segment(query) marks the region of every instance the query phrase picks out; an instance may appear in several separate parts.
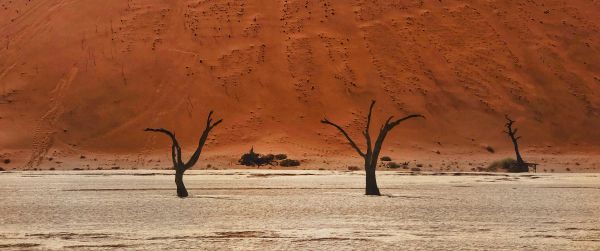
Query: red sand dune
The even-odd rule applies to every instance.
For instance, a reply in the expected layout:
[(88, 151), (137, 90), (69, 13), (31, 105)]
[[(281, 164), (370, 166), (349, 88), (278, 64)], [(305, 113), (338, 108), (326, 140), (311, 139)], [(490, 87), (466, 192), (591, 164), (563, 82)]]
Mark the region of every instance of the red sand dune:
[(374, 127), (390, 115), (401, 116), (416, 112), (424, 114), (428, 119), (409, 121), (397, 128), (388, 138), (386, 149), (424, 153), (449, 152), (461, 149), (485, 153), (482, 146), (490, 145), (502, 151), (510, 151), (510, 142), (502, 132), (505, 112), (517, 120), (525, 151), (545, 153), (599, 153), (600, 146), (600, 2), (585, 0), (412, 1), (408, 0), (291, 0), (269, 1), (215, 0), (197, 1), (143, 0), (70, 1), (54, 0), (0, 1), (0, 154), (21, 153), (27, 159), (60, 154), (79, 157), (80, 153), (139, 154), (168, 151), (170, 143), (163, 136), (142, 132), (144, 127), (163, 127), (173, 129), (188, 152), (204, 127), (206, 113), (212, 108), (225, 122), (215, 130), (207, 152), (236, 155), (253, 145), (266, 150), (318, 156), (341, 155), (351, 156), (352, 152), (335, 130), (318, 122), (324, 116), (349, 128), (356, 139), (363, 141), (360, 132), (370, 100), (377, 99)]

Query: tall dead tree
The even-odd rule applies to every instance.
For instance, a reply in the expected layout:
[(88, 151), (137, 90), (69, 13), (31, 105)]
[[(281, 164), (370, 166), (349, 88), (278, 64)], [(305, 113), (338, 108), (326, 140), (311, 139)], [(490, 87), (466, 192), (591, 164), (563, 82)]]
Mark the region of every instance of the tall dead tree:
[(187, 162), (183, 163), (181, 153), (181, 148), (175, 136), (175, 134), (163, 128), (153, 129), (155, 128), (147, 128), (143, 131), (156, 132), (163, 133), (170, 137), (172, 141), (172, 159), (175, 172), (175, 181), (177, 188), (177, 195), (180, 197), (187, 197), (188, 193), (183, 181), (183, 176), (184, 172), (194, 166), (198, 160), (211, 130), (215, 127), (222, 122), (222, 119), (217, 120), (216, 122), (212, 123), (212, 118), (213, 111), (210, 111), (207, 118), (206, 126), (201, 136), (196, 150)]
[(527, 172), (529, 171), (528, 164), (523, 159), (520, 153), (519, 149), (518, 140), (522, 138), (521, 137), (517, 135), (518, 130), (517, 128), (513, 128), (513, 124), (516, 122), (507, 115), (505, 115), (505, 117), (507, 121), (505, 125), (506, 129), (505, 133), (509, 136), (513, 144), (516, 156), (517, 161), (515, 166), (511, 168), (510, 167), (511, 171), (516, 172)]
[(366, 152), (362, 151), (343, 128), (325, 118), (321, 122), (321, 123), (330, 125), (338, 129), (345, 137), (354, 150), (364, 159), (364, 165), (366, 176), (366, 182), (365, 195), (380, 195), (376, 179), (376, 168), (379, 157), (379, 155), (385, 139), (388, 133), (399, 124), (404, 121), (413, 118), (425, 118), (423, 115), (417, 114), (410, 115), (393, 121), (393, 116), (388, 118), (384, 125), (380, 128), (379, 133), (374, 145), (372, 145), (372, 140), (369, 132), (372, 113), (375, 103), (374, 99), (370, 106), (365, 130), (363, 132), (366, 142)]

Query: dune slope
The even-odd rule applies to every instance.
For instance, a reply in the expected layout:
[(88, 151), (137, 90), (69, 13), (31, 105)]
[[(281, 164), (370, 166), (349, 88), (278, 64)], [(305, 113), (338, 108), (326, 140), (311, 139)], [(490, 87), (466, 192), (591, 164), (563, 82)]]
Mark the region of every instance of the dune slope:
[(352, 153), (336, 131), (318, 123), (325, 116), (347, 127), (358, 140), (370, 99), (377, 99), (374, 129), (390, 115), (401, 116), (416, 112), (424, 114), (428, 119), (409, 121), (399, 127), (387, 141), (389, 147), (428, 152), (439, 146), (459, 148), (478, 148), (488, 144), (510, 149), (510, 143), (502, 133), (505, 113), (517, 119), (526, 147), (536, 148), (557, 147), (569, 151), (598, 151), (600, 144), (600, 66), (600, 2), (585, 0), (517, 0), (463, 1), (358, 0), (344, 1), (320, 0), (243, 1), (239, 0), (175, 1), (164, 0), (90, 1), (30, 0), (28, 1), (0, 1), (0, 149), (27, 149), (33, 159), (44, 156), (52, 149), (117, 153), (137, 153), (165, 149), (167, 139), (141, 131), (146, 127), (165, 127), (174, 130), (185, 145), (193, 145), (203, 128), (206, 114), (212, 109), (226, 121), (211, 138), (211, 151), (238, 152), (254, 145), (291, 151), (319, 154)]

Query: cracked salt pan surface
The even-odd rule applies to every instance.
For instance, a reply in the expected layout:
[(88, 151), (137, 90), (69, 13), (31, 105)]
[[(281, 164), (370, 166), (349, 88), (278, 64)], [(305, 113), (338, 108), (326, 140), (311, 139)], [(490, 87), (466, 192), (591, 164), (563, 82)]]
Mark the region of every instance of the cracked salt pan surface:
[(222, 171), (192, 171), (184, 178), (192, 197), (185, 199), (177, 199), (172, 175), (168, 172), (144, 171), (16, 172), (0, 172), (0, 249), (135, 249), (139, 250), (184, 249), (238, 249), (253, 250), (276, 249), (344, 250), (365, 249), (421, 249), (504, 250), (527, 249), (556, 250), (600, 250), (600, 176), (587, 174), (472, 174), (432, 173), (416, 174), (393, 172), (378, 172), (379, 186), (385, 197), (362, 196), (364, 177), (361, 172), (240, 170)]

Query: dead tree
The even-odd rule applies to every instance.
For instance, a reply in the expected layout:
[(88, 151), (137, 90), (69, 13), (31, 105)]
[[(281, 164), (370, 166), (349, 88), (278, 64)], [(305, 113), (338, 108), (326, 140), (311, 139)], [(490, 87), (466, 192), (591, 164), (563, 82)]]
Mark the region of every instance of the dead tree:
[[(513, 128), (513, 124), (516, 122), (507, 115), (505, 115), (505, 117), (507, 121), (505, 125), (506, 129), (505, 133), (509, 136), (513, 144), (516, 156), (516, 166), (515, 166), (509, 169), (514, 172), (529, 172), (529, 167), (528, 169), (529, 164), (524, 161), (520, 153), (519, 149), (518, 140), (522, 138), (521, 137), (517, 135), (518, 130), (517, 128)], [(534, 166), (533, 162), (531, 165)]]
[(198, 160), (211, 130), (215, 127), (222, 122), (222, 119), (217, 120), (216, 122), (212, 123), (212, 117), (213, 111), (210, 111), (207, 118), (206, 126), (201, 136), (196, 150), (187, 162), (183, 163), (181, 153), (181, 148), (175, 136), (175, 134), (163, 128), (154, 129), (152, 128), (147, 128), (143, 131), (158, 132), (163, 133), (170, 137), (172, 141), (172, 157), (173, 165), (175, 172), (175, 181), (177, 188), (177, 195), (180, 197), (187, 197), (188, 193), (183, 181), (183, 176), (184, 172), (194, 166)]
[(392, 121), (393, 117), (389, 117), (383, 126), (379, 129), (379, 134), (373, 146), (372, 144), (372, 140), (369, 132), (373, 108), (376, 102), (373, 100), (370, 106), (365, 130), (363, 132), (366, 142), (366, 152), (362, 151), (343, 128), (325, 118), (321, 122), (321, 123), (330, 125), (338, 129), (345, 137), (354, 150), (364, 159), (364, 167), (366, 175), (366, 184), (365, 195), (380, 195), (376, 179), (376, 168), (379, 157), (379, 155), (385, 139), (388, 133), (399, 124), (404, 121), (413, 118), (426, 118), (422, 115), (418, 114), (411, 115)]

